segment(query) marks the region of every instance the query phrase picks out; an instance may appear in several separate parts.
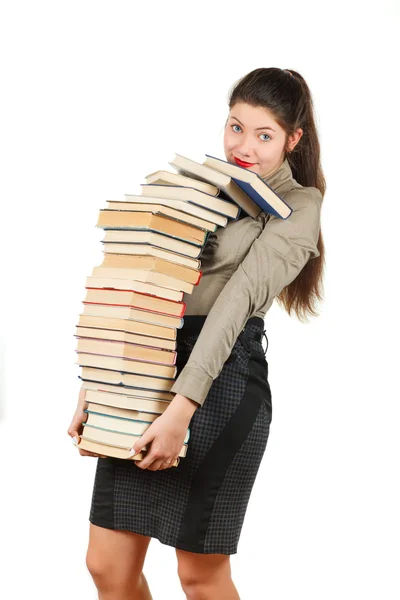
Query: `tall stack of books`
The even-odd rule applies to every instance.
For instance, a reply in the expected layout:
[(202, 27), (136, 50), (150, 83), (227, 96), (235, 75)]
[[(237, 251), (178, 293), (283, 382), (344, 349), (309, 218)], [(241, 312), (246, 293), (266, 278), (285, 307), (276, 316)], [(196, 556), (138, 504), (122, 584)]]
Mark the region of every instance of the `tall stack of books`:
[[(103, 455), (136, 460), (143, 458), (144, 452), (129, 458), (129, 450), (157, 417), (165, 411), (174, 395), (169, 392), (176, 378), (176, 350), (177, 330), (183, 326), (185, 309), (184, 294), (190, 294), (201, 279), (201, 256), (210, 233), (227, 226), (229, 219), (236, 220), (242, 209), (255, 218), (262, 210), (283, 218), (288, 218), (292, 209), (259, 176), (240, 167), (209, 156), (202, 164), (177, 154), (170, 164), (178, 173), (161, 170), (146, 176), (140, 195), (125, 194), (125, 201), (108, 200), (106, 208), (101, 209), (96, 227), (105, 229), (103, 242), (104, 260), (87, 278), (84, 308), (76, 328), (78, 363), (81, 368), (82, 388), (86, 390), (87, 416), (78, 447)], [(186, 456), (190, 433), (189, 427), (179, 457)]]

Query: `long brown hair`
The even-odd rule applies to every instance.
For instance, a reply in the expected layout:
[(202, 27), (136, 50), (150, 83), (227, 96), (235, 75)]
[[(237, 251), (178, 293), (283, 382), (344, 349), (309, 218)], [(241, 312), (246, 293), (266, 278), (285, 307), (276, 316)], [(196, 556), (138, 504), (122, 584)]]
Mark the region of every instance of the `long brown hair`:
[[(286, 139), (300, 127), (304, 133), (292, 152), (287, 152), (285, 146), (285, 156), (288, 160), (294, 179), (304, 187), (317, 187), (324, 198), (326, 184), (320, 161), (320, 146), (314, 116), (313, 102), (309, 88), (303, 77), (296, 71), (277, 68), (260, 68), (252, 71), (238, 81), (231, 90), (228, 99), (229, 110), (240, 101), (256, 107), (263, 107), (269, 110), (276, 121), (286, 133)], [(320, 255), (308, 261), (296, 278), (276, 297), (277, 302), (285, 309), (290, 317), (292, 309), (300, 321), (307, 321), (307, 313), (313, 316), (318, 316), (314, 302), (323, 298), (323, 273), (325, 262), (325, 253), (322, 232), (320, 232), (317, 247)]]

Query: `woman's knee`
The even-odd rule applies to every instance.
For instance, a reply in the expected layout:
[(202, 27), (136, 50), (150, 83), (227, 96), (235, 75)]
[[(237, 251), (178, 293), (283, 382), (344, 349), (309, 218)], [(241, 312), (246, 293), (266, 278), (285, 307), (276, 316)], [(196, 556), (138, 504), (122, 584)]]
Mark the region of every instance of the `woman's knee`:
[(230, 556), (222, 554), (202, 554), (179, 550), (177, 548), (176, 552), (178, 560), (178, 574), (182, 587), (185, 592), (201, 587), (205, 585), (209, 585), (231, 575), (231, 571)]
[(90, 524), (90, 532), (88, 549), (86, 555), (86, 565), (97, 586), (104, 587), (116, 585), (137, 584), (140, 578), (148, 546), (151, 538), (124, 531), (106, 529)]

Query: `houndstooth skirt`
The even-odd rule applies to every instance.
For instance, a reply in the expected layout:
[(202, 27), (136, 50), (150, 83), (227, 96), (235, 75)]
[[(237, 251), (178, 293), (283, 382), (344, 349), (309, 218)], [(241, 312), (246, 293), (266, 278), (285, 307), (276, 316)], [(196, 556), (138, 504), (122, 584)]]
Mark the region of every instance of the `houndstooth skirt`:
[[(158, 471), (138, 468), (133, 461), (114, 458), (98, 458), (89, 517), (91, 523), (105, 528), (129, 531), (159, 539), (161, 543), (188, 551), (205, 554), (212, 553), (235, 554), (251, 492), (267, 443), (272, 415), (271, 391), (268, 381), (268, 366), (262, 343), (262, 336), (265, 332), (263, 319), (252, 316), (239, 336), (219, 375), (213, 382), (203, 406), (196, 409), (189, 424), (190, 432), (187, 453), (178, 466)], [(183, 329), (178, 330), (177, 369), (178, 375), (186, 363), (206, 316), (185, 316)]]

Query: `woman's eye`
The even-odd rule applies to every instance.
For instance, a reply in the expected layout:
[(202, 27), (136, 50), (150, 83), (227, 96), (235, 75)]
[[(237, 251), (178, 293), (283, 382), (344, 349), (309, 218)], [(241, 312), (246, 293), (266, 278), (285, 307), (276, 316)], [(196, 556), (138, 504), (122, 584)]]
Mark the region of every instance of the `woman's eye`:
[[(233, 128), (238, 127), (240, 129), (242, 128), (239, 125), (235, 124), (234, 124), (232, 125), (231, 126), (233, 130), (233, 131), (238, 132)], [(271, 137), (267, 134), (261, 134), (261, 136), (267, 136), (267, 138), (271, 139)], [(265, 141), (269, 141), (267, 140), (262, 140)]]

